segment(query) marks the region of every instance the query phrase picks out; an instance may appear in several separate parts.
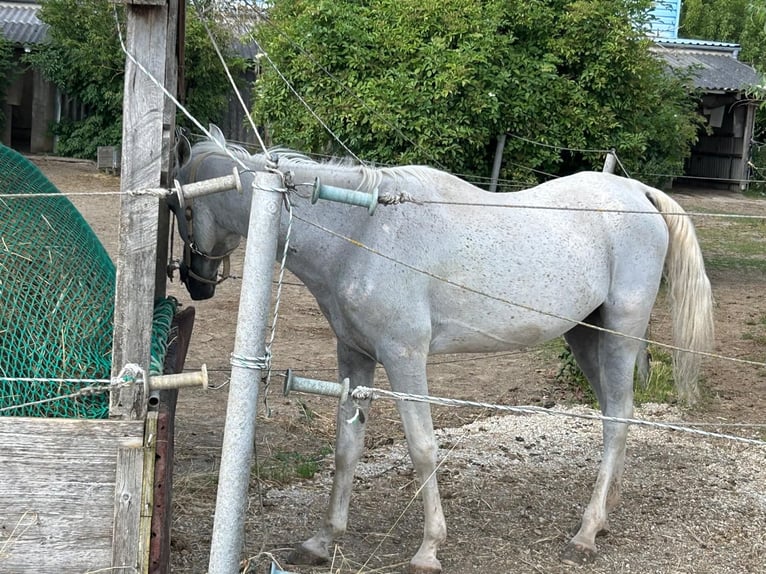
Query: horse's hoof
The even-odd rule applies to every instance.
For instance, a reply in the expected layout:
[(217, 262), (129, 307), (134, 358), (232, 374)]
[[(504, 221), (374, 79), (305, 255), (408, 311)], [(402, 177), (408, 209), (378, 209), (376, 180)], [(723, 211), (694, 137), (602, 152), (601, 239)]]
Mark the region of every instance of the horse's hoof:
[(436, 560), (431, 564), (417, 564), (410, 562), (405, 571), (406, 574), (440, 574), (442, 570), (441, 569), (440, 561)]
[(329, 562), (329, 555), (317, 552), (309, 548), (304, 544), (300, 544), (291, 551), (286, 560), (290, 564), (298, 565), (317, 566)]
[(561, 554), (560, 557), (561, 561), (565, 564), (573, 566), (579, 566), (593, 563), (597, 557), (596, 547), (590, 548), (574, 543), (570, 542)]

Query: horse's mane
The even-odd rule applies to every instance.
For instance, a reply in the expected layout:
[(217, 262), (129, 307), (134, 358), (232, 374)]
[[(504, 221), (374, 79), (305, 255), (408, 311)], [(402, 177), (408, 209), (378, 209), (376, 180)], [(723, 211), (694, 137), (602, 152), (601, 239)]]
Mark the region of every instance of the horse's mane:
[[(436, 174), (443, 173), (426, 166), (417, 165), (399, 166), (385, 166), (381, 167), (359, 164), (354, 159), (345, 157), (332, 157), (327, 159), (317, 160), (302, 152), (282, 146), (274, 146), (267, 150), (270, 157), (278, 162), (278, 165), (287, 168), (291, 165), (304, 166), (327, 166), (356, 175), (360, 178), (359, 190), (370, 192), (385, 183), (396, 185), (402, 178), (412, 177), (422, 184), (427, 185), (432, 183)], [(224, 150), (218, 141), (210, 140), (205, 140), (193, 145), (193, 153), (214, 153), (223, 156), (233, 156), (247, 163), (251, 163), (258, 159), (264, 159), (264, 154), (260, 153), (252, 154), (243, 146), (226, 142)]]
[(252, 159), (252, 154), (244, 147), (236, 144), (226, 143), (223, 149), (220, 143), (216, 141), (207, 139), (196, 143), (192, 146), (192, 154), (205, 154), (209, 153), (218, 154), (231, 157), (232, 155), (238, 159), (246, 162)]
[(399, 179), (408, 176), (413, 177), (421, 183), (426, 184), (432, 180), (435, 173), (435, 169), (425, 166), (413, 165), (392, 167), (388, 166), (380, 167), (361, 164), (351, 157), (332, 157), (321, 160), (315, 159), (299, 151), (284, 147), (275, 147), (268, 150), (271, 155), (288, 164), (328, 166), (355, 174), (360, 177), (359, 190), (370, 192), (387, 181), (395, 185)]

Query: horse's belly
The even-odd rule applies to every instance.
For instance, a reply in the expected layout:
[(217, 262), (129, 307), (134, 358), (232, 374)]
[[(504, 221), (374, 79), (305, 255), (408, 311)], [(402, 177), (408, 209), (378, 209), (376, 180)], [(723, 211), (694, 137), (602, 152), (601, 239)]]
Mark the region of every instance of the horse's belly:
[(491, 352), (520, 349), (536, 345), (561, 335), (573, 327), (573, 323), (567, 320), (544, 316), (534, 319), (509, 319), (507, 323), (500, 324), (493, 320), (484, 321), (448, 319), (434, 326), (430, 348), (431, 354)]
[(594, 271), (588, 274), (549, 274), (548, 281), (523, 281), (517, 278), (513, 290), (496, 285), (477, 290), (482, 293), (494, 293), (493, 298), (450, 288), (432, 290), (430, 353), (490, 352), (519, 349), (539, 344), (564, 334), (588, 316), (604, 302), (608, 291), (608, 278), (605, 273)]

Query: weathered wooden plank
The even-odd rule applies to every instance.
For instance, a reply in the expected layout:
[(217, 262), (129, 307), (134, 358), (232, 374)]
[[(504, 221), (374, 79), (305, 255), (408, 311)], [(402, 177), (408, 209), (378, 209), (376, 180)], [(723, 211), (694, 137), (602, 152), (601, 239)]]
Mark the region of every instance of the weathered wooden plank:
[[(113, 491), (102, 497), (96, 497), (91, 505), (94, 510), (91, 514), (78, 516), (55, 514), (42, 510), (38, 511), (31, 510), (38, 507), (35, 500), (24, 500), (23, 511), (4, 514), (0, 520), (0, 571), (5, 573), (26, 574), (45, 572), (55, 572), (65, 574), (79, 574), (110, 566), (112, 551), (112, 516), (110, 504), (113, 498)], [(111, 512), (99, 512), (108, 508)]]
[(142, 483), (139, 532), (140, 573), (149, 573), (152, 513), (154, 504), (154, 485), (155, 469), (154, 465), (158, 425), (158, 411), (152, 411), (147, 414), (144, 439)]
[[(182, 15), (179, 0), (168, 0), (168, 16), (166, 40), (165, 77), (165, 89), (171, 94), (176, 96), (178, 92), (179, 74), (178, 48), (184, 37), (184, 31), (180, 26)], [(175, 143), (175, 127), (176, 105), (170, 98), (166, 97), (163, 112), (163, 146), (162, 159), (163, 185), (169, 186), (173, 181), (169, 179), (169, 175), (173, 168), (172, 162), (174, 157), (173, 150)]]
[[(178, 80), (179, 9), (179, 0), (168, 0), (168, 15), (166, 39), (165, 76), (165, 89), (174, 96), (177, 94)], [(164, 188), (172, 187), (173, 157), (173, 149), (175, 145), (175, 124), (176, 106), (171, 98), (165, 97), (163, 116), (161, 184)], [(158, 240), (156, 258), (156, 270), (155, 291), (157, 298), (166, 294), (167, 266), (169, 251), (168, 241), (170, 230), (170, 212), (163, 199), (158, 216)]]
[[(155, 293), (158, 235), (159, 199), (150, 195), (131, 195), (124, 193), (121, 197), (115, 304), (112, 373), (114, 377), (127, 363), (137, 363), (148, 373), (151, 353), (151, 326)], [(126, 192), (159, 187), (162, 164), (162, 148), (164, 93), (129, 57), (126, 61), (123, 125), (121, 191)], [(127, 5), (127, 49), (153, 77), (164, 80), (165, 71), (168, 6)], [(141, 386), (135, 385), (111, 393), (110, 416), (117, 418), (144, 418), (146, 411), (146, 402)]]
[(117, 467), (116, 486), (114, 492), (114, 525), (112, 545), (112, 559), (111, 566), (114, 570), (141, 573), (141, 559), (140, 518), (142, 507), (142, 475), (144, 463), (144, 449), (128, 449), (120, 448), (117, 454)]
[(141, 449), (144, 430), (144, 421), (114, 421), (2, 417), (0, 421), (0, 517), (0, 572), (23, 574), (46, 572), (77, 574), (111, 566), (117, 453), (119, 448)]

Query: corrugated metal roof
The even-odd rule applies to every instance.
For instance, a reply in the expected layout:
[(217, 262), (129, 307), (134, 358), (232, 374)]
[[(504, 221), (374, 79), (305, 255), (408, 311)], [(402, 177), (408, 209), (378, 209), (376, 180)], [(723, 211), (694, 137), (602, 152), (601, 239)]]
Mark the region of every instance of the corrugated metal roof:
[(49, 26), (36, 18), (40, 6), (32, 2), (16, 2), (0, 1), (0, 31), (5, 39), (15, 43), (28, 44), (37, 44), (45, 40)]
[(737, 53), (741, 45), (734, 43), (698, 39), (668, 38), (661, 38), (656, 41), (665, 47), (682, 46), (699, 47), (709, 49), (733, 52)]
[[(762, 83), (762, 78), (752, 67), (736, 59), (731, 52), (700, 49), (693, 49), (692, 45), (685, 47), (673, 47), (661, 44), (655, 51), (674, 69), (690, 69), (695, 87), (710, 91), (719, 91), (728, 92), (743, 91)], [(693, 46), (702, 47), (700, 43)]]

